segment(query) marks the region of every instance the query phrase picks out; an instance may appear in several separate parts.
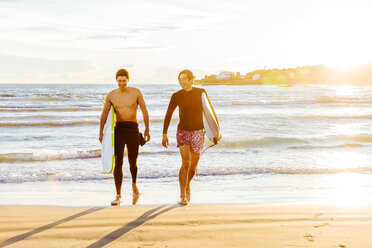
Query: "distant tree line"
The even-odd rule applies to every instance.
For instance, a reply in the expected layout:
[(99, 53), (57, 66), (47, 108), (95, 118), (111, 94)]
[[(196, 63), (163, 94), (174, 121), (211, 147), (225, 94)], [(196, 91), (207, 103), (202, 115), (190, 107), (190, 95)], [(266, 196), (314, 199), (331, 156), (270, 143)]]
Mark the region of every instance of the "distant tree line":
[(247, 73), (243, 76), (238, 72), (224, 72), (223, 75), (206, 75), (201, 79), (196, 81), (197, 84), (225, 84), (238, 85), (242, 84), (263, 85), (292, 85), (315, 84), (343, 84), (366, 85), (372, 85), (372, 64), (368, 64), (347, 71), (328, 67), (323, 65), (298, 67), (294, 68), (261, 70), (257, 70)]

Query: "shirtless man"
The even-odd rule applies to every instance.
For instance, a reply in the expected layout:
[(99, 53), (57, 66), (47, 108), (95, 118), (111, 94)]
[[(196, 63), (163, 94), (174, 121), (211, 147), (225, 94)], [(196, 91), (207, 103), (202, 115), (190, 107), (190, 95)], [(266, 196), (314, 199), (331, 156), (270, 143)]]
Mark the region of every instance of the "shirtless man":
[(115, 159), (114, 177), (116, 189), (116, 196), (115, 200), (111, 202), (111, 205), (119, 205), (121, 201), (121, 189), (123, 177), (122, 169), (123, 161), (123, 157), (125, 145), (127, 145), (128, 155), (128, 159), (130, 167), (130, 171), (132, 176), (132, 185), (133, 195), (138, 197), (139, 193), (136, 183), (137, 175), (137, 160), (139, 148), (139, 132), (137, 120), (137, 111), (139, 106), (142, 112), (145, 125), (145, 130), (144, 134), (146, 142), (150, 140), (149, 127), (149, 116), (144, 99), (140, 90), (132, 87), (128, 87), (129, 77), (128, 71), (124, 69), (119, 69), (116, 74), (116, 80), (118, 85), (117, 89), (113, 90), (107, 95), (100, 122), (99, 140), (102, 144), (104, 126), (111, 106), (112, 104), (114, 108), (116, 117), (115, 135), (114, 139)]

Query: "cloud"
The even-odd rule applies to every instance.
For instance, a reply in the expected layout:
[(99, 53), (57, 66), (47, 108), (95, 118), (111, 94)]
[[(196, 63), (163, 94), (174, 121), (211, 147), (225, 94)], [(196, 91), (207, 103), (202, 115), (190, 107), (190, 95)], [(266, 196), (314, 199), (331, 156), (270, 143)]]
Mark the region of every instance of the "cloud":
[[(117, 28), (108, 32), (106, 30), (104, 33), (98, 30), (94, 30), (91, 32), (97, 34), (78, 37), (74, 36), (70, 36), (70, 38), (59, 40), (54, 41), (64, 43), (64, 42), (87, 41), (93, 41), (116, 40), (126, 40), (126, 39), (139, 37), (151, 34), (152, 33), (158, 32), (175, 31), (183, 29), (181, 26), (157, 25), (152, 25), (150, 26), (142, 26), (126, 28), (126, 27), (121, 28)], [(33, 28), (28, 28), (29, 31), (37, 30), (44, 31), (41, 27), (37, 27)], [(49, 30), (45, 26), (45, 31)]]
[(158, 50), (171, 48), (172, 47), (164, 46), (149, 45), (147, 46), (135, 46), (129, 47), (131, 46), (119, 48), (114, 48), (117, 50)]
[(150, 26), (142, 26), (134, 28), (125, 28), (123, 31), (127, 34), (138, 34), (150, 32), (154, 32), (169, 31), (174, 31), (178, 30), (182, 28), (181, 26), (169, 25), (152, 25)]
[(53, 2), (49, 0), (0, 0), (0, 3), (40, 3), (38, 2), (43, 3)]
[[(208, 6), (208, 9), (198, 10), (198, 3), (186, 7), (181, 1), (174, 3), (170, 1), (161, 3), (156, 1), (139, 1), (134, 4), (129, 4), (124, 2), (112, 0), (107, 3), (103, 3), (99, 1), (92, 1), (88, 6), (82, 1), (44, 1), (49, 3), (44, 5), (44, 4), (35, 5), (31, 2), (45, 2), (43, 1), (34, 1), (19, 0), (17, 1), (5, 1), (5, 3), (11, 3), (3, 13), (8, 15), (9, 20), (14, 26), (11, 28), (24, 28), (24, 30), (35, 31), (39, 30), (43, 33), (44, 25), (57, 28), (62, 32), (67, 40), (83, 39), (92, 40), (96, 39), (119, 38), (123, 36), (134, 36), (150, 34), (154, 32), (173, 31), (177, 31), (183, 29), (189, 29), (194, 27), (207, 26), (212, 22), (214, 24), (217, 18), (221, 21), (221, 13), (213, 13), (214, 7)], [(20, 8), (17, 3), (25, 3)]]
[(120, 68), (134, 68), (134, 65), (132, 64), (124, 64), (126, 65), (121, 65)]
[(97, 34), (99, 35), (95, 35), (86, 37), (82, 37), (81, 40), (101, 40), (118, 39), (124, 39), (128, 38), (123, 35), (117, 34)]
[(87, 71), (93, 68), (89, 61), (81, 60), (53, 60), (44, 58), (36, 57), (27, 57), (11, 55), (0, 55), (0, 74), (10, 74), (41, 73), (63, 73), (80, 72)]
[(45, 26), (38, 25), (36, 26), (29, 26), (18, 28), (15, 29), (19, 31), (23, 32), (21, 31), (40, 32), (59, 32), (63, 31), (62, 29), (55, 27), (45, 25)]
[(97, 41), (101, 42), (102, 41), (116, 40), (123, 39), (121, 40), (127, 39), (127, 37), (123, 35), (113, 34), (96, 34), (98, 35), (94, 35), (82, 37), (72, 37), (67, 39), (55, 40), (54, 41), (54, 42), (61, 43), (68, 43), (82, 41)]
[(177, 77), (178, 79), (178, 75), (182, 70), (186, 69), (190, 69), (194, 74), (196, 78), (197, 79), (202, 78), (205, 74), (206, 76), (206, 71), (201, 69), (193, 68), (186, 68), (166, 67), (157, 67), (151, 77), (141, 78), (137, 78), (136, 82), (141, 83), (162, 84), (177, 84), (178, 82)]

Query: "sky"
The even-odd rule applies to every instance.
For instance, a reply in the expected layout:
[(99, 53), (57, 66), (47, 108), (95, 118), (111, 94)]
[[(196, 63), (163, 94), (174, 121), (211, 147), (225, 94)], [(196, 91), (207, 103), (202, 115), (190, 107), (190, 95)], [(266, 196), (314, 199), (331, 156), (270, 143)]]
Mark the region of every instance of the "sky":
[(372, 63), (372, 32), (370, 32), (372, 21), (372, 0), (310, 0), (224, 0), (183, 1), (175, 0), (62, 0), (0, 0), (0, 83), (108, 83), (115, 82), (115, 72), (121, 68), (126, 68), (130, 74), (130, 83), (177, 83), (178, 72), (183, 69), (191, 69), (199, 79), (207, 74), (217, 74), (222, 71), (238, 71), (243, 74), (258, 69), (286, 68), (309, 65), (323, 65), (346, 69), (360, 65)]

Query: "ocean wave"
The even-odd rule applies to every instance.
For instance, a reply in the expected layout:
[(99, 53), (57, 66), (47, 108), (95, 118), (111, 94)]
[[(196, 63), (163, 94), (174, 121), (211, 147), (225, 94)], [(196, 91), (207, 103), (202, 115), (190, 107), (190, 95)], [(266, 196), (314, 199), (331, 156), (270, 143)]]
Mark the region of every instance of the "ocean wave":
[(16, 98), (16, 100), (20, 100), (22, 101), (26, 100), (41, 101), (52, 101), (69, 100), (73, 98), (80, 98), (91, 99), (97, 101), (97, 96), (96, 94), (88, 95), (78, 95), (70, 93), (57, 93), (54, 91), (50, 92), (52, 93), (35, 93), (33, 94), (29, 92), (25, 93), (6, 93), (0, 94), (0, 97), (9, 97)]
[(340, 145), (319, 146), (315, 145), (311, 146), (312, 145), (304, 146), (295, 146), (289, 148), (291, 149), (330, 149), (347, 148), (355, 148), (366, 147), (365, 145), (359, 144), (342, 144)]
[(16, 95), (12, 94), (0, 94), (0, 97), (16, 97)]
[(162, 151), (146, 152), (139, 152), (139, 154), (144, 155), (148, 155), (163, 154), (177, 154), (179, 153), (177, 149), (177, 151), (168, 150), (164, 150)]
[[(304, 148), (323, 148), (328, 146), (321, 145), (319, 146), (316, 144), (322, 143), (337, 142), (342, 144), (331, 145), (327, 147), (331, 148), (354, 147), (362, 147), (365, 145), (353, 143), (349, 143), (347, 142), (368, 143), (372, 143), (372, 134), (364, 133), (360, 134), (350, 135), (332, 135), (320, 137), (308, 138), (299, 138), (277, 137), (248, 138), (235, 139), (223, 138), (216, 147), (219, 148), (240, 148), (261, 147), (278, 146), (285, 145), (302, 144), (307, 146), (301, 146)], [(300, 145), (293, 149), (299, 149)]]
[[(32, 153), (14, 153), (0, 154), (0, 163), (12, 163), (33, 162), (37, 162), (59, 160), (84, 159), (91, 158), (101, 158), (101, 152), (100, 148), (95, 150), (79, 151), (64, 151), (46, 150), (42, 150), (38, 152)], [(178, 151), (163, 150), (165, 151), (145, 152), (139, 152), (143, 155), (166, 154), (171, 154), (178, 153)], [(126, 149), (124, 155), (128, 154)]]
[(219, 101), (214, 101), (213, 104), (217, 106), (258, 106), (263, 105), (261, 106), (276, 105), (306, 105), (319, 104), (324, 105), (335, 104), (339, 105), (346, 104), (350, 105), (351, 104), (371, 104), (372, 100), (368, 98), (357, 98), (349, 97), (351, 98), (345, 97), (329, 97), (326, 96), (322, 97), (315, 97), (303, 98), (281, 99), (256, 99), (252, 100), (242, 99), (238, 99)]
[(340, 103), (357, 104), (372, 103), (372, 100), (364, 98), (365, 99), (358, 97), (338, 97), (326, 96), (323, 96), (315, 98), (316, 103), (323, 104), (336, 104)]
[(34, 162), (54, 160), (63, 160), (74, 159), (93, 158), (101, 156), (101, 150), (78, 151), (59, 151), (47, 150), (43, 150), (38, 152), (32, 153), (14, 153), (0, 154), (0, 163), (9, 163), (30, 162)]
[[(259, 175), (330, 175), (342, 173), (372, 174), (372, 167), (348, 168), (288, 168), (271, 168), (269, 167), (263, 168), (256, 167), (224, 168), (202, 168), (197, 171), (197, 175), (201, 177), (210, 176), (250, 175), (254, 176)], [(12, 172), (5, 175), (0, 175), (0, 183), (18, 183), (42, 181), (81, 181), (104, 180), (108, 179), (112, 180), (112, 176), (96, 170), (97, 171), (87, 171), (83, 172), (71, 171), (48, 171), (50, 172), (43, 171), (30, 173), (18, 172)], [(173, 170), (164, 170), (160, 171), (156, 170), (139, 171), (138, 178), (143, 179), (167, 179), (172, 178), (177, 179), (179, 173), (177, 168)], [(125, 178), (130, 178), (130, 174), (126, 173), (124, 175)]]
[[(36, 115), (34, 116), (28, 116), (25, 118), (23, 117), (23, 121), (0, 121), (0, 127), (20, 127), (43, 126), (52, 126), (56, 127), (63, 126), (67, 126), (90, 125), (97, 125), (101, 122), (99, 120), (99, 116), (92, 117), (88, 119), (82, 120), (57, 120), (59, 119), (53, 120), (28, 120), (30, 121), (25, 120), (26, 118), (30, 119), (38, 119), (36, 118), (43, 119), (54, 117), (52, 116)], [(162, 118), (158, 118), (160, 119), (150, 119), (150, 123), (163, 123), (164, 119)], [(178, 121), (178, 118), (172, 118), (171, 121), (173, 123)], [(139, 119), (137, 123), (143, 123), (143, 119)], [(14, 119), (16, 117), (10, 117)]]
[(372, 115), (332, 115), (309, 115), (307, 116), (287, 116), (281, 117), (279, 118), (300, 119), (308, 119), (312, 120), (327, 119), (335, 120), (350, 119), (350, 120), (357, 119), (372, 119)]
[(83, 120), (79, 121), (67, 120), (56, 120), (54, 121), (29, 121), (25, 122), (19, 121), (9, 121), (3, 122), (5, 121), (0, 121), (0, 127), (19, 127), (38, 126), (67, 126), (88, 125), (98, 125), (100, 121), (96, 120)]
[(85, 111), (102, 111), (102, 107), (62, 107), (32, 106), (0, 106), (0, 112), (35, 112), (39, 111), (62, 112), (66, 112)]
[[(372, 119), (372, 115), (270, 115), (270, 119), (275, 120), (275, 119), (299, 121), (304, 120), (316, 121), (321, 120), (365, 120)], [(221, 120), (237, 120), (241, 121), (248, 120), (261, 120), (263, 116), (257, 115), (249, 115), (248, 113), (234, 112), (228, 110), (228, 109), (223, 112), (221, 110), (218, 115), (218, 119)]]
[(15, 121), (16, 122), (24, 122), (26, 125), (28, 122), (47, 121), (52, 122), (61, 120), (62, 121), (75, 121), (75, 120), (79, 121), (83, 119), (84, 120), (97, 120), (97, 113), (93, 112), (73, 113), (42, 113), (39, 112), (35, 113), (27, 113), (29, 114), (23, 113), (14, 113), (6, 115), (0, 113), (1, 117), (9, 122)]
[(350, 173), (372, 173), (372, 167), (347, 168), (287, 168), (274, 168), (266, 167), (262, 168), (256, 167), (250, 168), (235, 168), (231, 169), (227, 168), (221, 169), (214, 169), (198, 170), (198, 175), (202, 176), (229, 175), (257, 175), (268, 174), (277, 175), (281, 174), (286, 175), (310, 175), (327, 174)]
[(331, 139), (345, 141), (343, 140), (350, 141), (365, 143), (369, 143), (372, 142), (372, 134), (366, 133), (360, 133), (362, 134), (348, 135), (332, 135), (327, 139)]
[(271, 146), (287, 144), (305, 144), (309, 142), (305, 140), (304, 139), (279, 137), (264, 137), (262, 138), (254, 138), (232, 139), (222, 139), (217, 146), (217, 147), (222, 148), (233, 148), (250, 147), (254, 147)]
[(23, 97), (22, 100), (31, 101), (62, 101), (66, 99), (69, 100), (70, 97), (66, 97), (50, 96), (40, 96), (36, 97)]
[(228, 102), (220, 103), (218, 102), (213, 105), (220, 106), (224, 106), (228, 105), (233, 106), (241, 106), (260, 105), (264, 105), (262, 106), (271, 105), (296, 105), (307, 104), (311, 104), (315, 103), (315, 100), (310, 99), (306, 99), (300, 100), (302, 99), (283, 100), (277, 99), (279, 100), (263, 100), (251, 101), (243, 100), (237, 101), (233, 101), (229, 103)]

